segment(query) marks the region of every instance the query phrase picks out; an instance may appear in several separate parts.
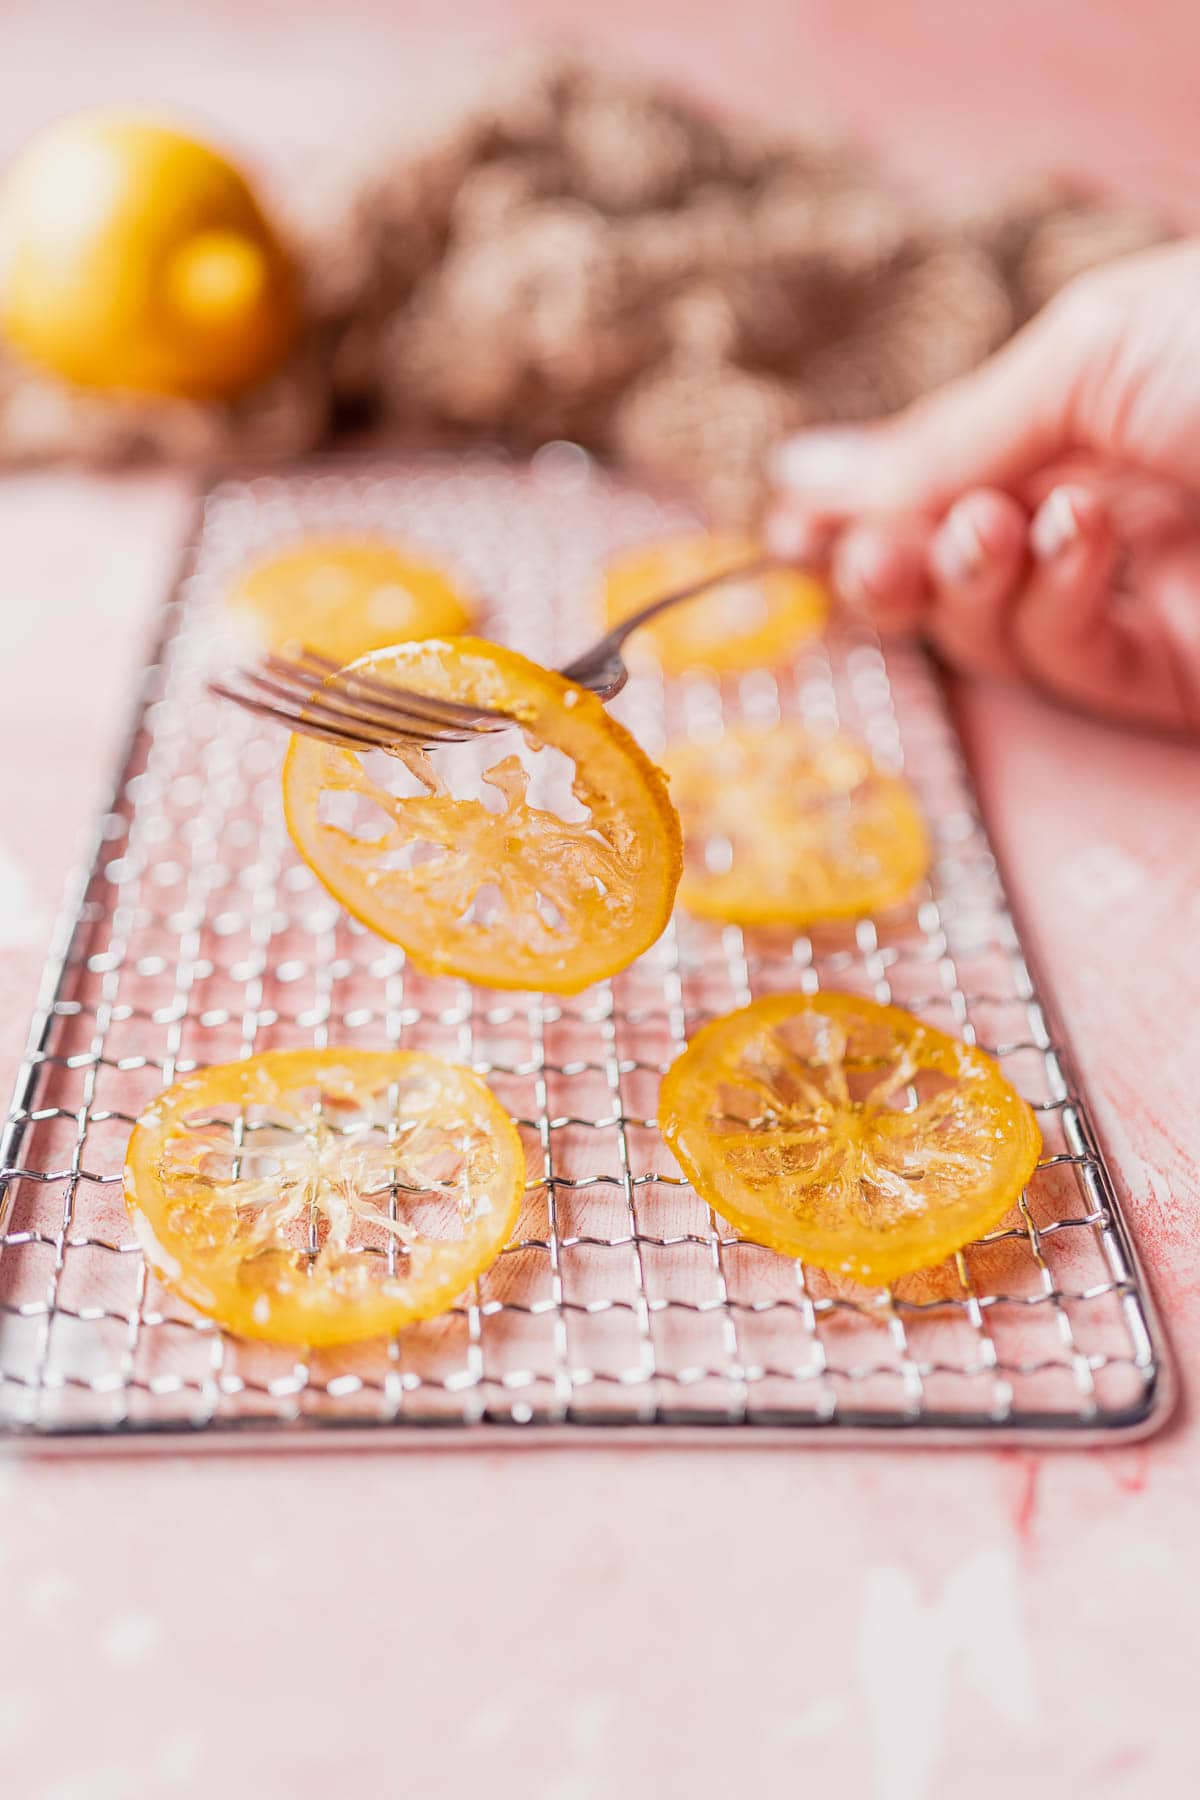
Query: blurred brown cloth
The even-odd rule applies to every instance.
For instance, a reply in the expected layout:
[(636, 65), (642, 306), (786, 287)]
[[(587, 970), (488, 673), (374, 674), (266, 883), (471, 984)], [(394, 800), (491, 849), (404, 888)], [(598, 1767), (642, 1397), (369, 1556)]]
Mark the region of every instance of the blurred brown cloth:
[(722, 121), (654, 84), (574, 58), (535, 53), (494, 68), (425, 140), (378, 174), (337, 218), (312, 232), (301, 249), (310, 293), (308, 332), (289, 365), (262, 389), (224, 407), (83, 395), (0, 359), (0, 460), (286, 457), (332, 441), (345, 422), (386, 424), (418, 437), (499, 439), (519, 449), (563, 437), (697, 487), (718, 520), (744, 523), (760, 504), (765, 452), (786, 430), (886, 414), (980, 361), (1080, 270), (1169, 235), (1149, 211), (1100, 201), (1070, 183), (1050, 182), (953, 216), (932, 212), (845, 148), (766, 134), (748, 123)]

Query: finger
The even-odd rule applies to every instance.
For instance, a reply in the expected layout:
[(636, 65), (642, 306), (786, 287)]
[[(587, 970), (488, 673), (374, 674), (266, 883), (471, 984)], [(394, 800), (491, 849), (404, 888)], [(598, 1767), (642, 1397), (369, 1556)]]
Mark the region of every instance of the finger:
[(928, 549), (931, 527), (927, 520), (912, 516), (865, 520), (847, 529), (837, 541), (831, 562), (834, 586), (850, 607), (866, 612), (879, 630), (890, 636), (914, 630), (920, 621), (928, 593)]
[(767, 514), (763, 527), (764, 543), (770, 554), (784, 562), (804, 568), (823, 568), (829, 561), (842, 521), (834, 515), (812, 512), (785, 503), (775, 507)]
[(1153, 606), (1161, 622), (1178, 694), (1182, 727), (1194, 736), (1200, 736), (1200, 543), (1194, 535), (1189, 543), (1179, 545), (1158, 559)]
[(1185, 729), (1189, 727), (1189, 673), (1186, 645), (1182, 647), (1169, 615), (1150, 594), (1130, 601), (1114, 590), (1122, 547), (1105, 505), (1086, 488), (1065, 486), (1055, 489), (1036, 514), (1029, 534), (1035, 567), (1013, 614), (1012, 641), (1020, 662), (1034, 680), (1070, 703), (1126, 723)]
[(1084, 487), (1103, 503), (1112, 525), (1123, 545), (1135, 543), (1140, 547), (1169, 545), (1182, 539), (1193, 541), (1200, 521), (1200, 506), (1188, 486), (1105, 455), (1075, 452), (1053, 461), (1022, 485), (1019, 497), (1032, 514), (1057, 486)]
[(1069, 447), (1078, 390), (1094, 352), (1093, 337), (1070, 310), (1050, 305), (982, 366), (937, 390), (890, 418), (868, 426), (804, 432), (781, 443), (771, 460), (770, 475), (778, 490), (815, 510), (847, 514), (865, 511), (940, 511), (965, 490), (982, 486), (1011, 487)]
[(1020, 671), (1009, 640), (1008, 619), (1027, 560), (1028, 519), (1018, 502), (997, 490), (981, 489), (967, 495), (952, 508), (932, 538), (928, 557), (933, 594), (926, 629), (938, 652), (959, 671), (1011, 677)]

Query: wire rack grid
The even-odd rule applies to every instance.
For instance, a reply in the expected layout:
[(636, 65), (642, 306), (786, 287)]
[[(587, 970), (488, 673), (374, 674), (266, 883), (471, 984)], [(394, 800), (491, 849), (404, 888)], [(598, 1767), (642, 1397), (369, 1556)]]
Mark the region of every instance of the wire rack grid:
[[(226, 479), (211, 490), (142, 690), (132, 737), (96, 852), (65, 915), (3, 1142), (0, 1198), (0, 1423), (11, 1442), (128, 1444), (183, 1430), (208, 1443), (342, 1441), (329, 1426), (392, 1443), (426, 1441), (433, 1425), (481, 1442), (498, 1431), (558, 1442), (602, 1426), (675, 1438), (739, 1426), (741, 1437), (975, 1442), (998, 1437), (1081, 1444), (1147, 1433), (1166, 1417), (1172, 1390), (1163, 1344), (1083, 1101), (1023, 953), (935, 672), (917, 650), (884, 650), (864, 628), (841, 624), (784, 668), (729, 678), (636, 674), (616, 707), (654, 755), (671, 736), (718, 734), (729, 722), (799, 718), (818, 731), (844, 725), (915, 784), (931, 826), (935, 867), (915, 904), (896, 916), (796, 935), (706, 926), (681, 916), (634, 967), (572, 1000), (492, 992), (424, 975), (340, 910), (290, 848), (280, 813), (278, 734), (206, 696), (228, 579), (248, 558), (303, 531), (354, 527), (397, 531), (448, 560), (486, 601), (484, 632), (553, 662), (579, 651), (593, 633), (597, 572), (615, 548), (697, 523), (691, 505), (625, 484), (570, 446), (548, 446), (525, 467), (485, 454)], [(514, 1241), (453, 1311), (377, 1345), (313, 1354), (232, 1339), (161, 1288), (141, 1260), (121, 1199), (125, 1138), (140, 1109), (181, 1072), (262, 1049), (330, 1044), (428, 1049), (472, 1065), (510, 1110), (530, 1148), (530, 1189)], [(828, 986), (900, 1004), (990, 1050), (1038, 1112), (1046, 1143), (1042, 1166), (1010, 1218), (944, 1266), (878, 1291), (855, 1288), (736, 1236), (686, 1185), (654, 1126), (658, 1079), (701, 1021), (767, 992)]]

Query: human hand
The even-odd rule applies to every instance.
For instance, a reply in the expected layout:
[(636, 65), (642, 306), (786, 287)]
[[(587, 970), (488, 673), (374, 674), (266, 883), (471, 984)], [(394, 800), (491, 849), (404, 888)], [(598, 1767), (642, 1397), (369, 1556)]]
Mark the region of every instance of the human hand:
[(922, 629), (951, 664), (965, 671), (1027, 676), (1062, 699), (1125, 722), (1200, 732), (1200, 242), (1188, 241), (1132, 256), (1076, 279), (986, 364), (888, 419), (868, 426), (805, 432), (781, 444), (773, 467), (776, 495), (766, 529), (772, 550), (791, 561), (827, 566), (846, 601), (868, 608), (885, 632)]

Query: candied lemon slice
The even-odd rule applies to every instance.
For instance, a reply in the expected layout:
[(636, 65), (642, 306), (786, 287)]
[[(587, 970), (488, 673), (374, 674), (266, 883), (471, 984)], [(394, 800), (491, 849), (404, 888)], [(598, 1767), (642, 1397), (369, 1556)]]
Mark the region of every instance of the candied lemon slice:
[(659, 937), (670, 915), (681, 866), (680, 829), (661, 774), (595, 696), (515, 653), (472, 638), (399, 645), (361, 659), (353, 668), (430, 697), (503, 710), (517, 721), (513, 729), (433, 752), (407, 746), (366, 756), (298, 735), (291, 740), (282, 773), (285, 815), (293, 841), (323, 883), (361, 921), (404, 948), (418, 968), (499, 987), (572, 993), (626, 966)]
[(138, 1119), (126, 1153), (125, 1197), (146, 1261), (168, 1288), (226, 1328), (244, 1337), (318, 1346), (341, 1344), (385, 1334), (446, 1309), (499, 1254), (515, 1226), (525, 1182), (525, 1158), (515, 1126), (483, 1082), (465, 1069), (422, 1053), (334, 1049), (270, 1052), (185, 1076), (166, 1091)]
[[(701, 666), (723, 673), (770, 665), (786, 657), (796, 643), (821, 631), (829, 606), (825, 589), (809, 576), (790, 569), (774, 569), (754, 576), (734, 578), (669, 610), (640, 631), (633, 644), (650, 643), (664, 669), (673, 673)], [(615, 625), (652, 600), (690, 582), (749, 561), (762, 553), (754, 540), (730, 534), (696, 535), (674, 537), (620, 556), (609, 565), (604, 584), (604, 609), (608, 624)]]
[(260, 644), (274, 649), (303, 644), (342, 665), (375, 649), (411, 639), (451, 635), (468, 628), (474, 608), (441, 567), (381, 537), (343, 536), (308, 539), (257, 562), (240, 576), (229, 594), (229, 606)]
[(777, 1250), (868, 1284), (884, 1284), (910, 1271), (935, 1264), (991, 1228), (1013, 1206), (1037, 1164), (1042, 1142), (1034, 1115), (989, 1057), (896, 1008), (833, 993), (767, 996), (702, 1028), (664, 1078), (659, 1105), (659, 1127), (697, 1193), (747, 1236)]
[(928, 871), (929, 842), (917, 801), (906, 781), (881, 769), (862, 746), (843, 736), (817, 740), (797, 725), (734, 728), (715, 741), (682, 741), (669, 748), (664, 760), (684, 832), (685, 864), (679, 902), (697, 916), (752, 925), (806, 925), (825, 920), (860, 917), (903, 901)]

